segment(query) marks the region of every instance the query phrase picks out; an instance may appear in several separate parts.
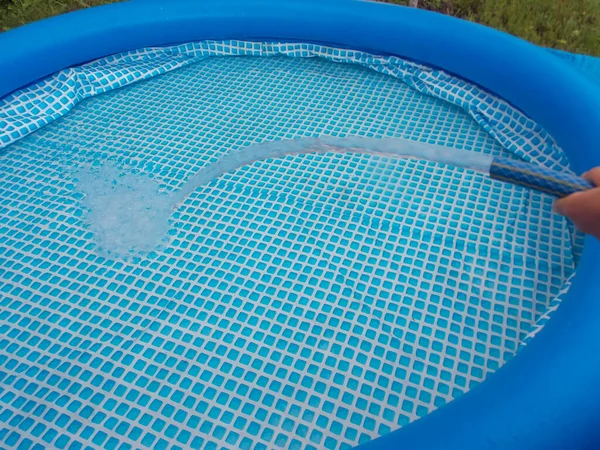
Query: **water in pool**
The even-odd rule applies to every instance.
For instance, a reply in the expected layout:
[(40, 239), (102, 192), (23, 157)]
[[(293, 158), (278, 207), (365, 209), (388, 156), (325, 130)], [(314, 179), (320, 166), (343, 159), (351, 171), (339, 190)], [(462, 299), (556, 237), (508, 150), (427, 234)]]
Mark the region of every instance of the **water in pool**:
[(98, 250), (114, 257), (140, 257), (156, 249), (162, 243), (168, 243), (169, 219), (174, 210), (194, 191), (224, 174), (257, 161), (309, 153), (350, 153), (367, 154), (395, 158), (409, 157), (466, 168), (484, 173), (489, 171), (491, 155), (398, 139), (381, 139), (348, 137), (344, 138), (323, 137), (269, 142), (227, 152), (223, 157), (194, 174), (179, 190), (166, 194), (153, 179), (120, 171), (110, 163), (99, 167), (93, 165), (91, 169), (81, 170), (78, 174), (77, 187), (83, 195), (82, 205), (86, 210), (86, 217), (97, 244)]
[(80, 170), (77, 175), (77, 189), (82, 195), (82, 205), (85, 210), (85, 216), (97, 244), (97, 249), (108, 256), (126, 258), (143, 256), (160, 247), (160, 243), (168, 243), (168, 220), (173, 211), (172, 197), (160, 191), (160, 186), (151, 178), (121, 171), (109, 162), (101, 166)]
[[(269, 141), (288, 141), (319, 136), (365, 136), (429, 143), (485, 155), (507, 155), (520, 149), (534, 159), (549, 148), (538, 134), (526, 142), (540, 142), (535, 148), (519, 147), (519, 133), (505, 133), (505, 144), (497, 142), (502, 130), (490, 119), (484, 128), (460, 108), (417, 91), (429, 80), (440, 80), (484, 104), (487, 95), (446, 75), (405, 62), (379, 59), (372, 69), (325, 60), (334, 50), (289, 44), (285, 50), (322, 57), (214, 57), (82, 102), (67, 115), (0, 151), (0, 423), (0, 441), (9, 448), (28, 440), (50, 448), (70, 445), (143, 448), (177, 445), (183, 448), (348, 448), (406, 425), (472, 388), (514, 355), (576, 267), (567, 222), (551, 212), (551, 197), (492, 180), (474, 171), (423, 160), (350, 152), (289, 155), (240, 166), (238, 157), (256, 158), (256, 154), (231, 152)], [(526, 127), (527, 121), (505, 104), (493, 104), (502, 126)], [(371, 65), (368, 58), (335, 49), (335, 59)], [(151, 62), (148, 50), (139, 58), (145, 69)], [(129, 71), (132, 57), (116, 68)], [(160, 63), (182, 52), (164, 53)], [(419, 85), (408, 85), (418, 75)]]

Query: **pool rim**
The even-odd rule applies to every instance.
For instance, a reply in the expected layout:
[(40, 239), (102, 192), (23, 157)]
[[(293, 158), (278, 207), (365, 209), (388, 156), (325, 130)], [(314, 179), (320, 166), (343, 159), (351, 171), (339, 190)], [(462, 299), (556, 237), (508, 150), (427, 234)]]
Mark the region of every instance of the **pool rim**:
[[(311, 42), (403, 57), (440, 67), (481, 86), (505, 99), (545, 127), (564, 149), (578, 173), (600, 163), (600, 87), (565, 61), (545, 50), (498, 31), (438, 14), (396, 6), (353, 0), (331, 0), (327, 2), (291, 0), (233, 0), (177, 1), (137, 0), (75, 12), (28, 25), (0, 35), (0, 98), (15, 90), (62, 69), (126, 50), (210, 39), (297, 41)], [(583, 255), (571, 288), (561, 306), (541, 332), (512, 360), (471, 391), (416, 422), (361, 446), (370, 449), (396, 448), (441, 449), (501, 449), (594, 448), (600, 446), (600, 431), (594, 425), (600, 414), (600, 387), (596, 381), (600, 375), (600, 295), (600, 242), (587, 238)]]

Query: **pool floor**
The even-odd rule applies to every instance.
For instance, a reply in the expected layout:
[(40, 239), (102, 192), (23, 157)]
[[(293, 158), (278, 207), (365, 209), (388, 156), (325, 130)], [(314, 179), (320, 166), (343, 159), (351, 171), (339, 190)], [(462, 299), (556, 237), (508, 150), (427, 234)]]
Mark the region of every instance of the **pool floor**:
[(195, 191), (174, 213), (168, 225), (167, 242), (150, 253), (125, 258), (108, 254), (93, 234), (79, 182), (83, 174), (109, 166), (116, 186), (127, 177), (150, 182), (165, 193), (178, 189), (198, 170), (233, 149), (263, 141), (321, 135), (398, 137), (500, 155), (509, 153), (461, 109), (420, 93), (395, 78), (360, 67), (312, 58), (211, 57), (183, 68), (84, 101), (65, 116), (0, 151), (0, 423), (0, 440), (7, 446), (138, 448), (348, 448), (402, 427), (469, 390), (511, 358), (575, 268), (568, 224), (551, 212), (552, 198), (467, 171), (421, 160), (396, 160), (367, 155), (303, 155), (259, 162), (234, 171)]

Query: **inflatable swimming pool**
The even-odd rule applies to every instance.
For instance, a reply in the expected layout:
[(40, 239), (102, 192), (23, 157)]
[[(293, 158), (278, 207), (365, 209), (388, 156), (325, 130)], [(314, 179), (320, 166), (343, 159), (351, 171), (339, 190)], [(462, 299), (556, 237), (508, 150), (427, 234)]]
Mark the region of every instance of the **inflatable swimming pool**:
[[(230, 150), (268, 141), (320, 135), (397, 137), (525, 160), (544, 166), (578, 173), (600, 164), (600, 83), (562, 56), (484, 27), (424, 11), (362, 1), (147, 1), (126, 2), (52, 18), (0, 35), (0, 422), (0, 440), (9, 448), (281, 448), (533, 449), (598, 447), (600, 352), (600, 244), (590, 237), (583, 241), (564, 220), (550, 212), (552, 198), (430, 162), (383, 159), (366, 155), (305, 155), (258, 163), (223, 176), (195, 191), (179, 206), (166, 228), (146, 218), (128, 226), (112, 213), (160, 214), (161, 193), (177, 191), (192, 175)], [(144, 248), (152, 232), (168, 236), (155, 250)]]

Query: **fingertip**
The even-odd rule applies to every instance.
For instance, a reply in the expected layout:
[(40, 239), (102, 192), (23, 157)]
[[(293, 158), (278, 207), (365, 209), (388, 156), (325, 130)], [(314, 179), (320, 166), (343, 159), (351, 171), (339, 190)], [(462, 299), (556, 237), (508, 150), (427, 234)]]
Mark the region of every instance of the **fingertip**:
[(553, 204), (553, 211), (558, 214), (564, 216), (565, 214), (564, 207), (564, 203), (561, 198), (557, 200), (555, 200)]
[(595, 167), (587, 171), (581, 175), (581, 177), (591, 182), (596, 186), (600, 185), (600, 165), (599, 167)]

